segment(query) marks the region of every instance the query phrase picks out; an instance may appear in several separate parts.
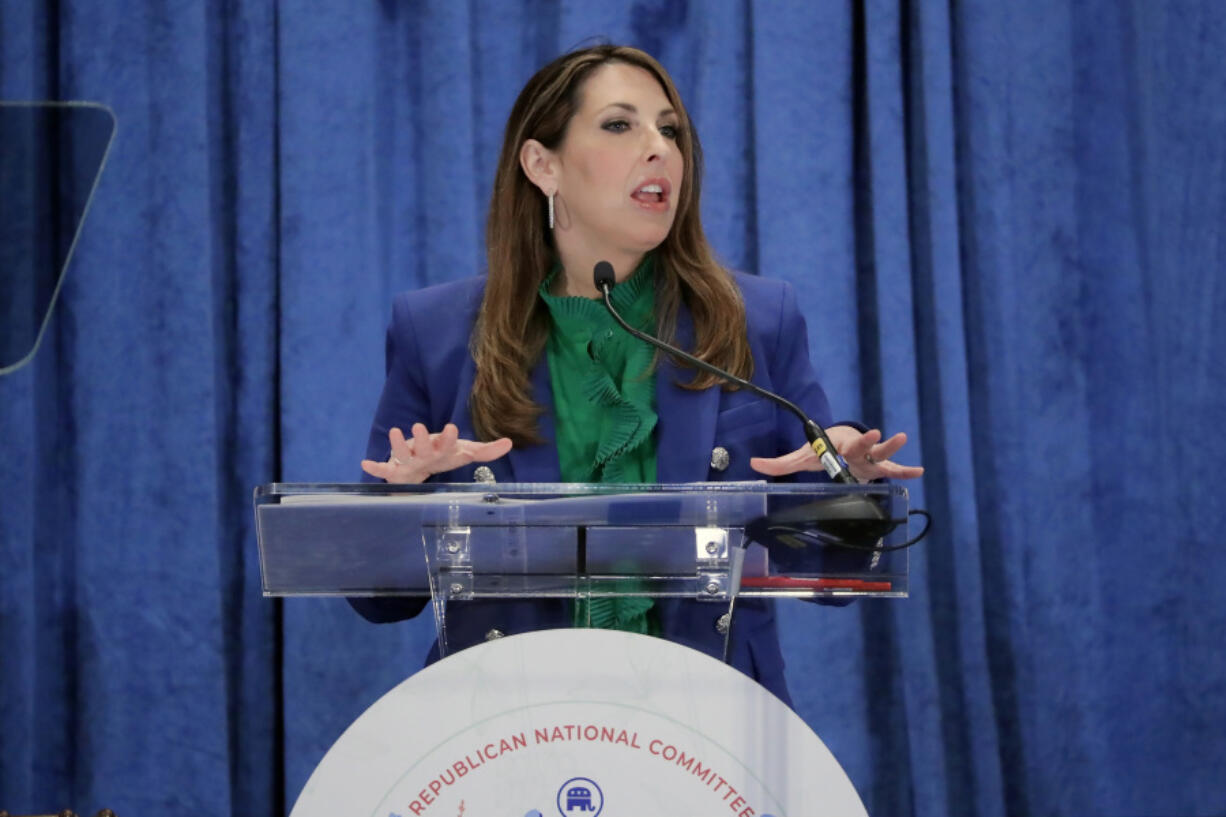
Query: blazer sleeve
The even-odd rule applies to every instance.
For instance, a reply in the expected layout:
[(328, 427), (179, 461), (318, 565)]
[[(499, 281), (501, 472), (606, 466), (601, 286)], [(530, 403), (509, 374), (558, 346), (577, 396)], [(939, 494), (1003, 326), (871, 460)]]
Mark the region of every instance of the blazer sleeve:
[[(779, 331), (771, 364), (771, 380), (780, 386), (779, 392), (802, 408), (808, 416), (824, 427), (834, 425), (828, 399), (818, 380), (810, 359), (806, 321), (799, 307), (794, 288), (784, 281), (779, 306)], [(833, 550), (824, 556), (825, 568), (834, 571), (855, 571), (868, 569), (873, 557), (857, 550)], [(807, 444), (800, 422), (788, 412), (780, 412), (780, 453), (787, 453)], [(829, 477), (823, 470), (794, 474), (793, 479), (802, 482), (829, 482)], [(825, 606), (845, 606), (851, 599), (821, 599), (816, 602)], [(850, 425), (866, 431), (865, 426), (853, 421), (839, 421), (839, 425)]]
[[(381, 461), (386, 460), (391, 452), (388, 434), (391, 428), (398, 426), (407, 433), (412, 423), (421, 422), (431, 425), (430, 399), (424, 376), (424, 368), (408, 294), (400, 294), (393, 301), (392, 317), (387, 331), (385, 343), (385, 381), (372, 423), (366, 451), (366, 458)], [(377, 478), (364, 474), (363, 482), (379, 482)]]
[[(382, 462), (390, 456), (389, 430), (398, 426), (405, 430), (416, 421), (430, 423), (430, 400), (423, 378), (424, 373), (408, 296), (403, 293), (394, 299), (392, 315), (385, 341), (385, 382), (372, 424), (365, 457)], [(413, 597), (348, 597), (349, 603), (361, 616), (374, 623), (385, 623), (416, 617), (427, 604), (428, 599)], [(362, 482), (377, 483), (383, 481), (363, 472)]]
[[(781, 282), (777, 313), (776, 334), (769, 363), (771, 383), (776, 385), (778, 393), (795, 403), (811, 418), (825, 428), (833, 422), (829, 402), (813, 368), (810, 356), (806, 321), (799, 308), (794, 288), (788, 282)], [(777, 450), (780, 455), (792, 452), (807, 443), (802, 424), (790, 412), (780, 411), (777, 429)], [(797, 481), (824, 481), (829, 478), (822, 472), (805, 472), (794, 476)]]

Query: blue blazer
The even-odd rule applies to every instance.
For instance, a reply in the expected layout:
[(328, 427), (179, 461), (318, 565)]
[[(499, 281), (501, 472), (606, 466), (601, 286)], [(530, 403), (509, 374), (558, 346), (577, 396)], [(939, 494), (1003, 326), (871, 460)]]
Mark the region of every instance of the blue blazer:
[[(476, 371), (468, 343), (483, 293), (484, 277), (474, 277), (397, 295), (386, 342), (386, 381), (372, 426), (366, 456), (379, 462), (389, 457), (388, 431), (394, 426), (406, 430), (420, 420), (433, 432), (453, 422), (463, 438), (475, 438), (468, 402)], [(696, 392), (679, 387), (694, 374), (662, 358), (656, 376), (657, 421), (657, 479), (662, 483), (757, 480), (764, 477), (748, 467), (750, 456), (775, 456), (791, 452), (806, 442), (797, 418), (754, 394), (711, 388)], [(820, 424), (830, 424), (830, 407), (810, 364), (806, 327), (790, 284), (736, 273), (746, 308), (748, 336), (754, 362), (753, 383), (789, 398)], [(561, 601), (466, 602), (453, 606), (448, 631), (454, 650), (478, 643), (488, 636), (570, 626), (568, 605)], [(733, 633), (732, 663), (789, 703), (772, 602), (744, 598), (737, 603)], [(555, 440), (552, 392), (546, 355), (532, 369), (534, 400), (545, 409), (539, 429), (547, 444), (512, 449), (506, 457), (488, 464), (498, 482), (560, 482), (561, 476)], [(716, 624), (725, 607), (695, 600), (669, 599), (656, 601), (664, 637), (719, 657), (724, 640)], [(351, 599), (355, 608), (371, 621), (393, 621), (417, 614), (425, 603), (416, 599)], [(678, 314), (677, 340), (684, 349), (693, 345), (692, 315), (683, 305)], [(442, 482), (472, 482), (476, 464), (433, 477)], [(726, 448), (730, 458), (726, 469), (716, 471), (710, 463), (713, 448)], [(797, 478), (824, 479), (824, 475), (804, 474)], [(427, 662), (437, 657), (437, 643)]]

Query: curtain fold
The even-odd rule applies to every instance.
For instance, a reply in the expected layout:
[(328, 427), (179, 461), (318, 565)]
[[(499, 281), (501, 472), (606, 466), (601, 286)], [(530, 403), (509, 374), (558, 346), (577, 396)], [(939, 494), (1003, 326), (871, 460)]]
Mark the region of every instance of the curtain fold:
[(263, 482), (353, 482), (382, 380), (383, 336), (393, 293), (481, 272), (485, 213), (505, 120), (518, 89), (549, 58), (598, 38), (641, 46), (660, 58), (676, 79), (705, 147), (704, 223), (727, 265), (794, 283), (807, 320), (813, 359), (836, 414), (910, 436), (899, 459), (927, 466), (910, 499), (935, 515), (931, 536), (911, 552), (911, 598), (834, 607), (780, 603), (781, 634), (796, 709), (833, 750), (874, 815), (1211, 815), (1225, 810), (1226, 662), (1222, 657), (1225, 508), (1212, 466), (1226, 455), (1225, 243), (1226, 8), (1220, 4), (1037, 0), (1028, 4), (726, 0), (550, 3), (526, 0), (175, 4), (152, 0), (120, 14), (86, 0), (47, 6), (0, 0), (0, 99), (97, 99), (116, 111), (119, 133), (42, 349), (27, 367), (0, 379), (0, 805), (14, 813), (111, 807), (121, 814), (257, 814), (287, 812), (328, 747), (363, 709), (419, 666), (434, 635), (430, 618), (373, 627), (338, 600), (267, 600), (261, 594), (250, 491)]

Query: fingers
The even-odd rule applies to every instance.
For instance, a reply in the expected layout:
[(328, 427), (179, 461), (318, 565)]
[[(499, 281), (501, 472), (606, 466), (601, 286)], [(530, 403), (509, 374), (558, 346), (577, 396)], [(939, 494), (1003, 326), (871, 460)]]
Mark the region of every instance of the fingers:
[(782, 476), (808, 470), (816, 470), (820, 467), (820, 463), (816, 455), (808, 445), (780, 457), (771, 458), (751, 457), (750, 462), (750, 467), (757, 472), (770, 476)]
[[(906, 466), (895, 463), (890, 460), (907, 442), (907, 434), (900, 432), (883, 441), (881, 431), (875, 428), (863, 433), (856, 428), (840, 425), (827, 428), (828, 436), (854, 476), (863, 482), (884, 478), (901, 479), (910, 479), (922, 476), (924, 469), (918, 466)], [(820, 463), (805, 447), (796, 452), (777, 458), (752, 458), (750, 464), (754, 470), (769, 476), (782, 476), (804, 470), (820, 470)], [(794, 458), (806, 455), (802, 462)]]
[(390, 463), (381, 462), (365, 459), (361, 461), (361, 466), (364, 472), (376, 478), (387, 480), (393, 470)]
[(452, 424), (447, 424), (441, 432), (432, 434), (423, 423), (415, 423), (412, 427), (413, 436), (411, 458), (412, 467), (422, 475), (416, 481), (420, 481), (433, 474), (447, 470), (451, 467), (446, 462), (454, 455), (458, 436), (458, 429)]
[(411, 438), (406, 439), (402, 431), (395, 427), (389, 430), (390, 451), (388, 462), (362, 460), (363, 472), (391, 483), (419, 483), (434, 474), (452, 470), (472, 462), (488, 462), (506, 455), (512, 447), (512, 442), (508, 437), (488, 442), (479, 442), (459, 439), (459, 428), (453, 423), (446, 424), (442, 431), (432, 434), (423, 423), (415, 423), (410, 428)]
[[(839, 451), (856, 477), (863, 481), (887, 477), (904, 479), (918, 476), (923, 473), (923, 468), (903, 466), (887, 461), (906, 441), (906, 435), (900, 432), (883, 443), (878, 443), (882, 433), (876, 429), (863, 433), (851, 429), (852, 434), (842, 433), (838, 435), (840, 447)], [(822, 470), (821, 463), (810, 447), (806, 445), (784, 456), (773, 458), (751, 457), (750, 466), (756, 472), (775, 477), (806, 471)]]
[(906, 444), (907, 438), (905, 433), (899, 432), (894, 435), (888, 440), (873, 446), (870, 450), (873, 458), (879, 461), (888, 459)]
[(432, 435), (433, 438), (434, 450), (440, 454), (452, 451), (455, 447), (459, 437), (458, 427), (452, 423), (448, 423), (444, 427), (442, 432), (436, 435)]
[(881, 432), (877, 429), (872, 429), (862, 434), (844, 435), (843, 444), (838, 452), (846, 461), (850, 462), (867, 459), (874, 446), (881, 439)]
[(899, 432), (885, 442), (879, 442), (882, 435), (879, 429), (871, 429), (867, 432), (841, 436), (837, 452), (849, 463), (868, 463), (879, 462), (889, 459), (906, 441), (906, 434)]
[(398, 427), (393, 427), (389, 432), (390, 454), (393, 462), (399, 460), (406, 463), (413, 455), (413, 448), (407, 441), (402, 431)]
[(773, 458), (750, 457), (750, 466), (754, 471), (769, 476), (781, 476), (787, 473), (781, 463), (783, 457)]
[(917, 478), (923, 475), (925, 469), (921, 466), (905, 466), (890, 462), (884, 464), (883, 471), (885, 477), (896, 479), (910, 479)]
[(898, 479), (909, 479), (921, 477), (925, 470), (919, 466), (905, 466), (891, 461), (891, 457), (901, 449), (907, 441), (906, 434), (901, 431), (883, 442), (878, 442), (882, 436), (879, 430), (873, 429), (856, 438), (849, 438), (844, 450), (840, 451), (853, 475), (862, 482), (885, 478)]
[(479, 462), (488, 462), (505, 456), (512, 449), (512, 441), (505, 437), (493, 441), (481, 443), (469, 443), (472, 447), (469, 451), (470, 461)]
[(428, 456), (432, 448), (432, 441), (431, 436), (426, 426), (422, 423), (414, 423), (411, 428), (412, 442), (411, 455), (420, 456)]

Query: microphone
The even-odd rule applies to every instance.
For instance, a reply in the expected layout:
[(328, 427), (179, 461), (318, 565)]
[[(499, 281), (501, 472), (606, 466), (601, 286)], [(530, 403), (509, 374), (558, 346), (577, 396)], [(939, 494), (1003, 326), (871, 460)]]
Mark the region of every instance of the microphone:
[(610, 291), (616, 284), (614, 269), (608, 261), (598, 261), (594, 268), (593, 275), (596, 288), (602, 294), (605, 307), (620, 326), (634, 336), (694, 366), (765, 398), (786, 409), (799, 418), (803, 426), (806, 439), (827, 473), (833, 481), (845, 484), (859, 483), (839, 457), (824, 428), (807, 416), (797, 405), (782, 397), (708, 363), (631, 326), (623, 319), (611, 303)]
[[(881, 547), (877, 543), (906, 519), (895, 519), (868, 496), (857, 492), (814, 502), (802, 502), (799, 506), (778, 508), (745, 527), (748, 538), (766, 545), (775, 559), (791, 559), (810, 545), (828, 545), (876, 553), (908, 547), (927, 533), (927, 527), (919, 537), (901, 546)], [(596, 288), (602, 294), (604, 306), (617, 323), (630, 334), (676, 358), (769, 400), (791, 412), (802, 422), (806, 439), (832, 481), (848, 485), (860, 484), (837, 454), (824, 428), (810, 418), (795, 404), (787, 399), (710, 364), (629, 325), (611, 303), (611, 288), (616, 285), (614, 268), (608, 261), (600, 261), (594, 266), (593, 277)]]

